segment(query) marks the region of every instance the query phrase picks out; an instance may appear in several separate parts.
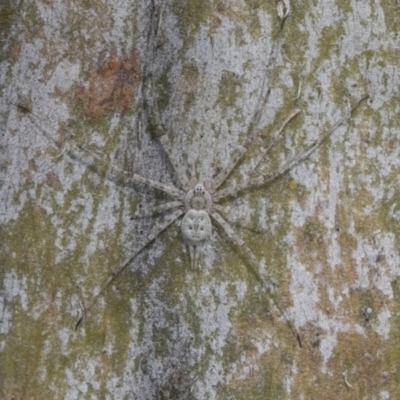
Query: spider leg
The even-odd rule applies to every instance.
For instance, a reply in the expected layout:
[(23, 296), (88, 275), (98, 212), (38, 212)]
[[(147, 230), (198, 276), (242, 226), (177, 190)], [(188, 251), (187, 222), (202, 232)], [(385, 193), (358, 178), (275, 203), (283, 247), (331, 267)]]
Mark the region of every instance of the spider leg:
[(186, 173), (180, 164), (176, 162), (176, 158), (172, 155), (169, 149), (169, 145), (167, 135), (166, 136), (165, 134), (160, 137), (160, 141), (168, 155), (168, 157), (175, 171), (182, 186), (185, 190), (188, 190), (190, 186), (190, 182), (188, 177)]
[(113, 165), (103, 158), (96, 153), (92, 151), (69, 139), (69, 142), (80, 150), (81, 150), (92, 156), (97, 160), (107, 165), (114, 171), (123, 176), (125, 182), (130, 182), (142, 184), (154, 188), (174, 197), (182, 197), (185, 193), (185, 192), (172, 186), (166, 185), (148, 178), (143, 177), (135, 173), (128, 172)]
[[(263, 136), (261, 131), (254, 137), (248, 137), (244, 144), (239, 148), (237, 153), (232, 159), (225, 169), (219, 173), (212, 183), (212, 190), (216, 190), (225, 180), (245, 154), (249, 148), (255, 141)], [(278, 131), (275, 135), (271, 143), (265, 148), (261, 149), (261, 154), (259, 157), (259, 161), (257, 161), (255, 166), (252, 170), (256, 169), (261, 161), (266, 155), (276, 142), (284, 129), (289, 122), (300, 112), (300, 109), (294, 109), (285, 120)]]
[[(73, 147), (93, 157), (93, 158), (106, 165), (114, 171), (123, 176), (125, 182), (132, 182), (146, 185), (161, 191), (173, 197), (182, 197), (185, 193), (185, 192), (172, 186), (167, 185), (141, 176), (140, 175), (123, 170), (113, 165), (96, 153), (82, 146), (73, 139), (64, 139), (71, 148), (70, 148), (65, 147), (52, 137), (45, 132), (44, 132), (47, 139), (54, 143), (55, 146), (61, 150), (61, 155), (64, 151), (71, 156), (70, 153), (73, 151), (70, 149)], [(17, 106), (24, 114), (28, 114), (31, 118), (35, 118), (35, 120), (41, 120), (38, 116), (24, 106)], [(47, 126), (46, 121), (42, 122)]]
[[(249, 136), (243, 145), (238, 149), (240, 151), (232, 159), (225, 169), (220, 172), (216, 177), (212, 185), (212, 190), (216, 190), (224, 181), (232, 171), (238, 163), (246, 153), (250, 146), (258, 139), (263, 139), (263, 135), (261, 130), (258, 134), (253, 137)], [(261, 152), (260, 160), (256, 164), (253, 170), (257, 168), (261, 161), (267, 154), (268, 152), (277, 141), (280, 135), (283, 131), (288, 123), (300, 112), (300, 108), (295, 108), (289, 115), (282, 124), (271, 143), (264, 149)]]
[[(263, 160), (271, 148), (275, 145), (279, 138), (281, 134), (287, 125), (301, 110), (299, 109), (294, 109), (288, 116), (284, 121), (276, 134), (275, 134), (273, 139), (266, 148), (262, 148), (261, 150), (261, 154), (258, 158), (258, 160), (255, 164), (251, 171), (252, 172), (257, 169), (262, 160)], [(262, 137), (262, 135), (259, 136)]]
[[(161, 119), (161, 115), (159, 110), (157, 101), (154, 98), (150, 108), (151, 114), (155, 122), (158, 131), (162, 132), (161, 133), (160, 141), (164, 149), (165, 150), (182, 186), (186, 192), (190, 186), (190, 180), (187, 175), (186, 172), (178, 162), (177, 164), (175, 157), (171, 154), (169, 144), (168, 137), (165, 130), (163, 128)], [(150, 84), (154, 93), (156, 92), (156, 85), (153, 79)], [(161, 25), (162, 10), (161, 8), (159, 16), (159, 23)], [(154, 32), (154, 39), (157, 35), (157, 31), (160, 25), (159, 25)], [(151, 96), (152, 99), (155, 96)], [(170, 131), (170, 129), (167, 130)]]
[(165, 211), (173, 208), (180, 207), (184, 205), (183, 202), (178, 200), (179, 201), (175, 201), (169, 202), (152, 207), (144, 213), (143, 213), (138, 212), (141, 214), (137, 216), (136, 215), (134, 219), (138, 219), (151, 216), (155, 214), (161, 213)]
[(195, 164), (192, 164), (190, 168), (190, 171), (189, 188), (192, 187), (197, 183), (198, 179), (196, 173), (196, 171)]
[(289, 327), (295, 336), (301, 348), (302, 346), (300, 336), (295, 328), (286, 315), (286, 312), (283, 311), (282, 300), (277, 290), (275, 290), (275, 284), (269, 276), (268, 279), (269, 281), (267, 285), (263, 278), (262, 278), (256, 269), (259, 264), (257, 259), (251, 250), (246, 244), (234, 231), (230, 226), (223, 218), (220, 214), (215, 211), (211, 213), (211, 215), (223, 229), (229, 238), (238, 246), (243, 249), (246, 254), (250, 259), (252, 265), (246, 264), (250, 271), (255, 277), (271, 294), (272, 291), (275, 296), (275, 305)]
[(66, 152), (68, 152), (67, 148), (68, 142), (66, 145), (61, 147), (57, 147), (58, 150), (61, 150), (60, 153), (55, 156), (49, 156), (50, 159), (55, 159), (59, 158)]
[[(218, 212), (214, 211), (211, 214), (211, 215), (223, 229), (229, 238), (237, 245), (244, 250), (247, 255), (250, 259), (253, 265), (257, 266), (259, 262), (249, 247), (245, 243), (234, 231), (231, 227), (223, 218)], [(262, 280), (258, 273), (251, 267), (251, 272), (255, 275), (258, 280)]]
[(75, 331), (90, 312), (92, 308), (100, 297), (101, 297), (110, 284), (117, 279), (117, 278), (132, 262), (142, 251), (154, 241), (157, 236), (165, 230), (185, 212), (182, 210), (178, 210), (169, 216), (169, 217), (159, 229), (154, 233), (147, 236), (147, 241), (133, 254), (117, 268), (107, 280), (99, 291), (93, 298), (89, 306), (85, 308), (83, 314), (78, 321), (75, 326)]
[[(244, 144), (237, 149), (236, 154), (233, 155), (227, 166), (220, 171), (214, 179), (211, 188), (211, 192), (214, 192), (225, 180), (230, 174), (238, 163), (243, 157), (252, 143), (257, 139), (261, 132), (261, 131), (256, 134), (252, 134), (253, 129), (257, 127), (261, 116), (261, 111), (265, 106), (268, 100), (270, 92), (269, 87), (257, 112), (254, 114), (253, 121), (251, 122), (246, 135), (247, 139), (245, 140)], [(264, 81), (263, 85), (266, 83)]]
[[(260, 152), (261, 153), (258, 157), (258, 161), (256, 161), (254, 166), (251, 171), (252, 173), (258, 167), (262, 160), (277, 141), (279, 137), (288, 123), (300, 112), (300, 109), (294, 109), (285, 120), (276, 134), (275, 134), (273, 139), (266, 148), (262, 148)], [(241, 157), (239, 159), (235, 159), (234, 164), (230, 170), (230, 166), (228, 166), (222, 181), (218, 185), (218, 181), (216, 185), (214, 179), (214, 185), (212, 182), (211, 186), (215, 190), (216, 187), (223, 183), (223, 182), (244, 155), (253, 142), (260, 138), (262, 138), (263, 134), (259, 134), (253, 139), (247, 140), (241, 148), (242, 154), (237, 154)]]
[(329, 131), (328, 131), (306, 148), (304, 152), (290, 159), (276, 170), (270, 173), (261, 175), (248, 181), (238, 185), (217, 191), (213, 196), (213, 200), (217, 201), (230, 196), (236, 196), (241, 192), (250, 188), (263, 185), (273, 180), (287, 172), (300, 162), (306, 159), (316, 150), (320, 147), (323, 142), (329, 138), (336, 129), (348, 120), (361, 103), (369, 97), (368, 95), (357, 102), (355, 106), (351, 109), (349, 114), (337, 121)]
[[(281, 38), (279, 38), (276, 44), (272, 48), (270, 54), (270, 59), (272, 59), (271, 65), (267, 66), (267, 70), (261, 83), (260, 96), (258, 101), (252, 118), (246, 133), (246, 139), (243, 145), (238, 148), (236, 154), (234, 154), (227, 166), (219, 172), (213, 181), (212, 187), (209, 189), (213, 193), (221, 185), (230, 174), (238, 163), (243, 157), (252, 143), (261, 135), (262, 131), (263, 130), (257, 131), (258, 129), (263, 111), (268, 101), (271, 89), (268, 85), (270, 71), (274, 71), (277, 57), (281, 46)], [(282, 32), (282, 28), (278, 34), (280, 36)]]

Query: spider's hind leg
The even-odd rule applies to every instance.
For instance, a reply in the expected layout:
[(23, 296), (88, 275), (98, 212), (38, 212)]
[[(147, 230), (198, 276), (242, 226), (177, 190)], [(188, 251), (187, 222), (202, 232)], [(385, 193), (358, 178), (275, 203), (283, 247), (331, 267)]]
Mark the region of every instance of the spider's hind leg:
[(264, 280), (256, 269), (258, 267), (259, 263), (257, 259), (251, 250), (246, 244), (234, 231), (218, 212), (214, 211), (211, 215), (223, 229), (229, 238), (237, 245), (243, 250), (250, 259), (251, 263), (248, 267), (250, 271), (268, 292), (274, 295), (274, 303), (278, 310), (280, 314), (283, 318), (294, 335), (301, 348), (302, 346), (300, 336), (297, 331), (295, 327), (292, 323), (287, 316), (283, 302), (281, 297), (271, 277), (268, 277), (268, 283)]
[(83, 311), (82, 315), (77, 322), (75, 326), (75, 331), (90, 314), (91, 310), (98, 300), (108, 288), (112, 282), (114, 282), (123, 271), (134, 261), (137, 256), (141, 253), (164, 231), (181, 216), (185, 212), (182, 210), (177, 210), (173, 213), (172, 213), (158, 229), (155, 233), (147, 235), (147, 239), (140, 247), (136, 248), (134, 253), (124, 262), (116, 269), (112, 273), (105, 283), (98, 292), (92, 299), (88, 307), (83, 307)]

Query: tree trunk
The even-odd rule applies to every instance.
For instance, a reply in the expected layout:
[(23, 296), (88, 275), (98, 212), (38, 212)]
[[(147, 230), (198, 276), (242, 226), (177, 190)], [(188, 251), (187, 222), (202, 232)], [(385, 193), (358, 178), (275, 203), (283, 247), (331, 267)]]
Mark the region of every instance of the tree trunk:
[[(396, 1), (305, 2), (282, 0), (266, 2), (145, 1), (105, 2), (26, 2), (2, 4), (1, 115), (2, 130), (1, 251), (0, 397), (6, 399), (311, 399), (397, 398), (400, 394), (399, 314), (400, 234), (399, 148), (399, 6)], [(200, 248), (197, 268), (192, 268), (188, 246), (182, 238), (179, 218), (158, 234), (175, 209), (161, 211), (153, 208), (173, 200), (170, 195), (136, 179), (130, 183), (118, 173), (117, 168), (182, 190), (177, 172), (210, 187), (210, 183), (254, 136), (253, 142), (220, 188), (250, 186), (221, 200), (217, 209), (234, 233), (213, 219), (212, 237)], [(294, 158), (295, 162), (274, 179), (261, 185), (249, 185)], [(105, 282), (128, 260), (127, 266), (96, 299)], [(301, 110), (277, 135), (293, 109)], [(350, 114), (351, 108), (368, 93), (369, 97)], [(323, 137), (325, 141), (308, 152)], [(341, 125), (328, 134), (339, 120)]]

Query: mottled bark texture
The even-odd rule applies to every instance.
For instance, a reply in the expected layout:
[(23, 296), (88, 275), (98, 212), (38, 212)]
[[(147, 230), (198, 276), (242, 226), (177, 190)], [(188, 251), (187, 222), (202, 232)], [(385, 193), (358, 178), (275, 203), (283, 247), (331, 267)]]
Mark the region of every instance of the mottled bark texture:
[[(0, 397), (4, 399), (394, 399), (400, 397), (400, 289), (399, 88), (400, 6), (397, 0), (291, 1), (289, 14), (283, 23), (275, 1), (134, 0), (130, 1), (6, 1), (1, 2), (0, 101), (1, 128)], [(252, 133), (260, 136), (222, 187), (237, 185), (271, 171), (302, 152), (335, 124), (365, 93), (371, 96), (312, 155), (272, 182), (225, 199), (220, 212), (254, 255), (258, 265), (215, 223), (212, 237), (200, 253), (198, 270), (191, 269), (188, 251), (176, 222), (155, 239), (106, 290), (77, 330), (73, 329), (83, 311), (115, 269), (143, 245), (170, 212), (150, 213), (152, 207), (169, 201), (168, 195), (139, 184), (125, 184), (111, 168), (71, 145), (71, 141), (98, 154), (112, 165), (179, 188), (179, 184), (168, 154), (187, 172), (194, 169), (203, 177), (214, 175), (224, 168)], [(262, 151), (294, 108), (301, 109), (263, 158)], [(301, 348), (293, 329), (300, 335)], [(267, 290), (273, 281), (276, 290)]]

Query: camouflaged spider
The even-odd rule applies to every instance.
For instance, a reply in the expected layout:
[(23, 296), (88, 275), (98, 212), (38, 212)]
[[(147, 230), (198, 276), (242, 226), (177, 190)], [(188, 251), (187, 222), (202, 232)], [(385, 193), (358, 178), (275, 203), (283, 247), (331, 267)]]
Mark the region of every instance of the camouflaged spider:
[[(348, 114), (336, 122), (333, 127), (310, 145), (300, 154), (290, 159), (274, 171), (250, 179), (241, 184), (219, 189), (245, 155), (251, 144), (259, 138), (259, 133), (250, 135), (242, 146), (240, 146), (226, 167), (217, 173), (215, 177), (202, 180), (196, 178), (195, 173), (189, 178), (181, 166), (175, 162), (168, 150), (168, 140), (166, 135), (161, 136), (160, 140), (167, 153), (176, 173), (182, 189), (146, 178), (140, 175), (123, 170), (113, 165), (92, 151), (83, 147), (73, 140), (69, 139), (66, 143), (89, 154), (99, 161), (106, 164), (113, 170), (123, 176), (125, 182), (130, 183), (143, 184), (165, 193), (175, 199), (152, 209), (158, 212), (175, 209), (166, 219), (156, 232), (147, 236), (147, 241), (127, 260), (117, 269), (113, 273), (93, 299), (76, 325), (76, 329), (98, 299), (107, 288), (134, 259), (137, 255), (174, 222), (183, 216), (181, 223), (181, 229), (183, 237), (188, 246), (192, 268), (197, 268), (198, 260), (198, 247), (208, 240), (212, 233), (212, 219), (219, 225), (230, 239), (244, 251), (250, 260), (253, 267), (257, 268), (258, 264), (257, 258), (246, 244), (234, 231), (221, 215), (222, 208), (218, 203), (222, 200), (236, 195), (251, 188), (264, 185), (288, 171), (299, 162), (305, 159), (321, 145), (338, 127), (348, 120), (353, 112), (367, 96), (365, 96), (353, 106)], [(296, 109), (291, 112), (275, 135), (273, 141), (267, 147), (262, 149), (262, 159), (275, 142), (285, 127), (301, 110)], [(19, 105), (22, 111), (38, 118), (29, 110)], [(258, 125), (254, 121), (258, 120), (260, 112), (256, 112), (252, 126)], [(257, 271), (252, 269), (261, 281)], [(293, 331), (299, 340), (298, 336), (292, 326)], [(263, 103), (265, 103), (268, 96), (266, 96)], [(62, 148), (63, 153), (66, 148)]]

